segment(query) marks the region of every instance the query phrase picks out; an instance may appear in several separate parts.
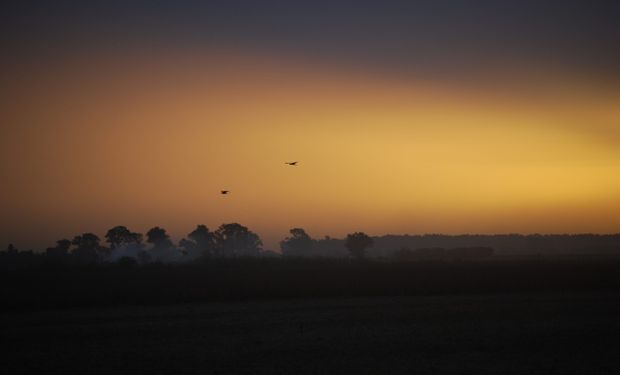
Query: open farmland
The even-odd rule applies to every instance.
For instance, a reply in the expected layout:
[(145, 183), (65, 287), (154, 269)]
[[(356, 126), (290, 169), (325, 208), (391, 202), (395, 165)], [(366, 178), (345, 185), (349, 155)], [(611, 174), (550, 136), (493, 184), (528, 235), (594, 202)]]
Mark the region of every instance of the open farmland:
[(291, 374), (378, 374), (382, 373), (423, 374), (471, 373), (486, 374), (611, 374), (620, 372), (619, 346), (620, 330), (620, 292), (520, 293), (501, 295), (453, 295), (418, 297), (360, 298), (234, 302), (164, 306), (59, 309), (35, 312), (2, 314), (3, 340), (10, 345), (3, 353), (2, 367), (7, 373), (62, 372), (114, 373)]

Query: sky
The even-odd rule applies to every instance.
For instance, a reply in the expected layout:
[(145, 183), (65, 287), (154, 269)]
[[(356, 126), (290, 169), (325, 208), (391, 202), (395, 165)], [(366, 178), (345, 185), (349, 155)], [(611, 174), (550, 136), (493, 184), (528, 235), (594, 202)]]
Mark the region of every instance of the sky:
[[(276, 250), (290, 228), (303, 227), (315, 238), (364, 231), (372, 235), (410, 233), (620, 233), (620, 48), (620, 7), (610, 2), (584, 1), (221, 1), (58, 1), (22, 1), (2, 5), (0, 20), (0, 175), (2, 179), (0, 243), (15, 243), (18, 247), (41, 249), (59, 239), (90, 231), (100, 235), (116, 224), (141, 232), (162, 225), (178, 240), (200, 223), (214, 229), (224, 222), (239, 222), (261, 235), (267, 248)], [(298, 167), (285, 166), (285, 161), (299, 161)]]

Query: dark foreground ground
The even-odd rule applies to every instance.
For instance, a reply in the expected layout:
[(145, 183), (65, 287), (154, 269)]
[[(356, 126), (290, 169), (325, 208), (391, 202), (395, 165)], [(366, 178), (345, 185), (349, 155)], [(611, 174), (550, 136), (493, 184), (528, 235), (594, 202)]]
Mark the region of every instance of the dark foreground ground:
[(472, 294), (429, 296), (317, 299), (241, 302), (236, 301), (164, 306), (78, 308), (6, 312), (0, 315), (3, 341), (9, 345), (1, 355), (1, 373), (99, 373), (112, 374), (127, 373), (158, 374), (162, 373), (235, 374), (620, 374), (620, 293), (615, 291), (555, 291), (499, 294)]

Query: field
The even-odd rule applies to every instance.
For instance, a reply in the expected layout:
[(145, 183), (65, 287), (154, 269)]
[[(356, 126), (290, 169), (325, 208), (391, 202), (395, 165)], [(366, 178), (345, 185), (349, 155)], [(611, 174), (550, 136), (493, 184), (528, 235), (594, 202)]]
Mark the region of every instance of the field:
[(441, 295), (450, 294), (498, 294), (532, 292), (594, 291), (620, 291), (620, 259), (521, 260), (509, 261), (502, 260), (462, 262), (392, 262), (371, 260), (367, 261), (317, 259), (239, 259), (217, 260), (191, 265), (152, 265), (141, 267), (110, 265), (59, 268), (55, 266), (46, 266), (0, 271), (0, 295), (5, 311), (31, 311), (47, 309), (65, 309), (75, 307), (102, 307), (136, 305), (153, 306), (193, 303), (260, 300), (370, 297)]
[(465, 374), (611, 374), (620, 372), (619, 346), (620, 332), (620, 292), (590, 293), (534, 293), (499, 295), (477, 295), (235, 302), (165, 306), (65, 309), (2, 315), (3, 337), (9, 348), (4, 350), (2, 363), (3, 373), (143, 373), (264, 374)]
[(45, 267), (1, 272), (0, 295), (4, 304), (0, 319), (5, 348), (1, 364), (4, 373), (86, 373), (323, 374), (620, 374), (620, 264), (613, 260), (579, 260), (430, 263), (406, 263), (309, 260), (236, 260), (189, 266), (121, 267), (113, 266), (63, 268)]

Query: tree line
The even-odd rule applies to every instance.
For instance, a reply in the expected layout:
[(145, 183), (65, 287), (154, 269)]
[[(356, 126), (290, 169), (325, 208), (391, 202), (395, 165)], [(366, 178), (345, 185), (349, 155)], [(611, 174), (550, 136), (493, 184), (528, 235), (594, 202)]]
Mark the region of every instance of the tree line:
[(199, 262), (211, 259), (250, 257), (269, 257), (356, 258), (381, 258), (399, 261), (444, 261), (486, 259), (492, 256), (520, 254), (529, 255), (580, 254), (589, 255), (620, 254), (620, 235), (615, 234), (605, 235), (588, 234), (568, 235), (521, 235), (517, 234), (497, 235), (390, 235), (371, 237), (362, 232), (349, 233), (343, 240), (327, 236), (317, 239), (313, 238), (302, 228), (291, 228), (288, 236), (280, 242), (280, 253), (263, 249), (263, 244), (258, 234), (238, 223), (221, 224), (214, 232), (205, 225), (199, 225), (176, 244), (165, 229), (157, 226), (150, 229), (144, 234), (135, 232), (124, 226), (116, 226), (108, 230), (103, 238), (90, 232), (58, 240), (54, 246), (47, 248), (44, 252), (20, 251), (10, 244), (5, 251), (0, 251), (0, 267), (9, 268), (46, 264), (74, 265), (118, 263), (128, 265), (141, 265), (155, 263), (176, 263)]
[[(150, 229), (145, 234), (134, 232), (125, 226), (120, 225), (107, 230), (103, 240), (95, 234), (88, 232), (75, 236), (71, 239), (64, 238), (57, 241), (55, 245), (46, 249), (44, 253), (36, 254), (31, 251), (20, 251), (11, 243), (4, 252), (0, 252), (0, 260), (15, 265), (27, 265), (42, 257), (46, 263), (59, 264), (84, 264), (118, 263), (128, 265), (134, 265), (154, 263), (177, 263), (209, 260), (207, 259), (271, 256), (278, 256), (278, 254), (263, 249), (263, 243), (258, 235), (241, 224), (235, 223), (221, 224), (214, 232), (205, 225), (199, 225), (176, 244), (172, 240), (165, 229), (157, 226)], [(284, 239), (280, 244), (283, 256), (312, 256), (313, 239), (301, 228), (294, 228), (290, 230), (291, 236)], [(361, 231), (347, 235), (345, 246), (351, 257), (362, 258), (366, 255), (366, 250), (373, 245), (373, 239)]]
[(221, 224), (216, 230), (212, 231), (205, 225), (199, 225), (176, 244), (164, 228), (154, 227), (142, 234), (121, 225), (109, 229), (102, 238), (90, 232), (58, 240), (54, 246), (47, 248), (44, 252), (20, 251), (11, 244), (4, 251), (0, 251), (0, 267), (8, 268), (46, 264), (75, 265), (116, 263), (131, 265), (140, 265), (156, 263), (176, 263), (199, 262), (211, 259), (249, 257), (293, 257), (352, 258), (359, 259), (368, 257), (390, 259), (399, 261), (420, 260), (428, 261), (484, 259), (494, 255), (583, 254), (587, 255), (610, 254), (620, 254), (620, 235), (615, 234), (605, 235), (588, 234), (570, 235), (521, 235), (517, 234), (497, 235), (456, 235), (452, 236), (435, 234), (419, 235), (391, 235), (371, 237), (362, 232), (349, 233), (344, 239), (326, 237), (317, 239), (313, 238), (302, 228), (294, 228), (289, 231), (289, 235), (280, 242), (280, 253), (264, 250), (260, 236), (239, 223)]

